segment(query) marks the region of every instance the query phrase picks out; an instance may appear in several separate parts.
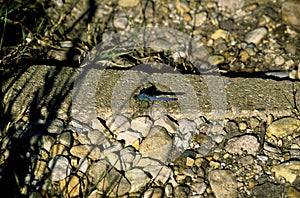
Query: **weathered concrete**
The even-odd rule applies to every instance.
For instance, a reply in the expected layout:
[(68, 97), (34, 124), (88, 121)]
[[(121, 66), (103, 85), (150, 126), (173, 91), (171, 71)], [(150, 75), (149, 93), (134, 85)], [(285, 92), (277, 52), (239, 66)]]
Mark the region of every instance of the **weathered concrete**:
[[(7, 109), (14, 117), (22, 112), (26, 106), (35, 100), (38, 104), (39, 108), (45, 107), (48, 111), (55, 110), (60, 116), (65, 118), (67, 112), (72, 101), (73, 105), (71, 109), (73, 111), (72, 116), (80, 119), (83, 113), (81, 109), (89, 109), (85, 112), (97, 111), (90, 114), (90, 116), (99, 116), (105, 119), (112, 113), (126, 112), (133, 113), (142, 109), (148, 109), (147, 105), (140, 104), (131, 97), (136, 93), (145, 85), (149, 86), (149, 82), (155, 83), (160, 91), (171, 92), (177, 93), (178, 101), (167, 102), (163, 101), (158, 101), (151, 104), (157, 105), (175, 118), (187, 115), (194, 117), (202, 114), (208, 118), (222, 116), (229, 118), (242, 117), (247, 117), (261, 113), (259, 112), (271, 113), (275, 116), (284, 116), (292, 114), (293, 95), (292, 90), (292, 82), (288, 80), (277, 81), (272, 79), (250, 78), (232, 78), (216, 76), (183, 75), (178, 73), (157, 73), (147, 74), (140, 71), (129, 70), (125, 71), (107, 70), (105, 72), (96, 69), (92, 69), (84, 76), (76, 77), (76, 68), (63, 68), (59, 69), (59, 67), (38, 65), (28, 68), (28, 70), (17, 78), (12, 78), (2, 89), (6, 94), (4, 103)], [(300, 89), (300, 82), (294, 82), (295, 89)], [(71, 91), (75, 79), (77, 79), (75, 86), (75, 90)], [(216, 111), (212, 117), (212, 109)]]

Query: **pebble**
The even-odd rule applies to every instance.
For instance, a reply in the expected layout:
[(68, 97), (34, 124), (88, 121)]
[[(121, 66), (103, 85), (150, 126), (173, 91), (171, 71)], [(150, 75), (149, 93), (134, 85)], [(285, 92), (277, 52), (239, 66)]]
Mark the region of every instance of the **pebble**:
[(60, 119), (54, 119), (54, 121), (53, 119), (47, 128), (47, 131), (50, 133), (55, 134), (59, 134), (63, 131), (64, 127), (64, 124), (62, 120)]
[(242, 50), (239, 54), (240, 59), (242, 62), (246, 62), (249, 58), (250, 57), (248, 52), (246, 50)]
[(299, 1), (291, 0), (287, 0), (289, 1), (284, 1), (282, 4), (282, 10), (281, 8), (282, 14), (282, 19), (287, 23), (291, 25), (295, 28), (299, 30), (300, 30), (300, 24), (299, 19), (298, 21), (300, 15), (299, 14), (300, 5)]
[(237, 182), (232, 172), (228, 170), (214, 170), (210, 172), (208, 176), (209, 183), (216, 198), (234, 198), (238, 196), (237, 186)]
[(80, 196), (82, 192), (85, 192), (87, 187), (87, 182), (88, 184), (86, 177), (81, 176), (83, 175), (78, 176), (76, 175), (72, 175), (59, 182), (60, 188), (61, 189), (63, 189), (64, 196), (67, 197), (76, 197)]
[(138, 117), (133, 119), (131, 122), (131, 129), (137, 131), (141, 133), (143, 137), (146, 137), (148, 134), (151, 128), (151, 127), (153, 124), (150, 118), (145, 116), (141, 116), (143, 117)]
[(176, 0), (175, 1), (175, 5), (176, 9), (179, 13), (181, 15), (186, 12), (189, 12), (190, 10), (190, 8), (187, 4), (187, 2)]
[(271, 124), (274, 120), (274, 116), (271, 114), (269, 114), (266, 119), (266, 124), (267, 126), (271, 125)]
[(239, 124), (239, 128), (242, 132), (243, 131), (247, 129), (247, 123), (245, 122), (240, 122)]
[(253, 197), (278, 197), (278, 195), (283, 195), (285, 190), (283, 185), (274, 184), (274, 183), (267, 182), (263, 184), (255, 186), (252, 190), (253, 194)]
[(183, 16), (184, 21), (191, 22), (192, 20), (192, 16), (188, 13), (184, 13)]
[(300, 70), (292, 70), (291, 72), (290, 70), (289, 77), (291, 79), (300, 79)]
[(78, 166), (78, 170), (79, 170), (84, 173), (86, 172), (89, 166), (89, 162), (87, 158), (81, 158), (80, 160), (79, 158)]
[(187, 186), (177, 186), (174, 191), (174, 197), (187, 198), (188, 198), (188, 196), (190, 193), (190, 188)]
[(138, 192), (138, 191), (146, 186), (150, 180), (150, 179), (147, 175), (142, 169), (138, 168), (134, 168), (134, 169), (129, 170), (125, 172), (125, 176), (129, 181), (131, 185), (131, 187), (130, 192)]
[(85, 144), (90, 145), (91, 143), (90, 139), (88, 137), (88, 132), (77, 132), (79, 133), (74, 133), (73, 135), (74, 139), (78, 140), (81, 144)]
[(35, 177), (36, 178), (40, 178), (48, 172), (49, 172), (48, 168), (47, 167), (47, 162), (40, 160), (39, 159), (36, 163), (36, 165), (33, 172)]
[(280, 55), (276, 57), (275, 60), (275, 65), (279, 66), (284, 64), (285, 63), (285, 59), (281, 56)]
[(165, 128), (170, 134), (176, 134), (178, 130), (178, 125), (172, 120), (167, 116), (164, 116), (160, 118), (154, 122), (154, 125), (161, 126)]
[(294, 133), (294, 131), (300, 127), (300, 120), (295, 118), (289, 117), (285, 117), (287, 118), (282, 118), (275, 121), (270, 124), (266, 131), (266, 133), (267, 137), (271, 137), (274, 136), (279, 138), (280, 137), (285, 137)]
[(275, 177), (279, 182), (281, 177), (286, 178), (284, 179), (292, 184), (296, 179), (299, 176), (300, 172), (300, 162), (298, 161), (288, 161), (290, 162), (285, 162), (279, 165), (275, 166), (270, 170), (275, 173)]
[(144, 192), (143, 197), (144, 198), (159, 198), (163, 197), (163, 189), (159, 187), (155, 187), (154, 189), (153, 187), (148, 189)]
[(116, 115), (108, 118), (106, 122), (107, 126), (111, 129), (110, 130), (117, 134), (130, 128), (131, 127), (129, 119), (123, 115)]
[(119, 6), (124, 7), (134, 7), (138, 5), (139, 4), (139, 0), (119, 0), (118, 3)]
[(259, 149), (259, 145), (260, 145), (258, 140), (255, 136), (251, 135), (245, 135), (238, 137), (234, 137), (230, 139), (227, 143), (225, 147), (225, 150), (231, 154), (236, 154), (241, 155), (245, 152), (247, 152), (249, 154), (256, 155)]
[(128, 146), (132, 146), (137, 150), (139, 149), (139, 145), (140, 139), (141, 141), (143, 137), (142, 136), (139, 132), (134, 131), (130, 130), (129, 130), (121, 132), (117, 137), (117, 140), (123, 140), (125, 141), (125, 145), (123, 146), (127, 147)]
[[(163, 39), (158, 38), (154, 40), (149, 44), (149, 48), (150, 47), (156, 50), (160, 51), (164, 49), (171, 49), (172, 45), (173, 44), (168, 41), (169, 40)], [(156, 115), (160, 115), (162, 114), (158, 111), (159, 109), (160, 108), (155, 108), (153, 109), (153, 113), (154, 115), (158, 114)], [(155, 117), (152, 118), (156, 119)], [(155, 106), (156, 105), (152, 106), (155, 107)]]
[(192, 167), (194, 165), (195, 161), (195, 159), (190, 157), (187, 157), (186, 160), (186, 166)]
[(218, 169), (222, 166), (221, 165), (219, 162), (215, 161), (210, 161), (209, 164), (210, 168), (214, 169)]
[(258, 5), (256, 3), (252, 3), (252, 4), (247, 5), (244, 7), (243, 8), (244, 11), (252, 11), (257, 9)]
[(200, 156), (204, 157), (205, 156), (211, 151), (215, 144), (215, 142), (211, 137), (207, 136), (205, 136), (206, 138), (205, 137), (205, 142), (204, 144), (200, 144), (200, 147), (198, 148), (198, 152)]
[(160, 165), (154, 166), (149, 165), (151, 166), (146, 166), (143, 170), (151, 175), (151, 178), (155, 178), (153, 180), (156, 184), (163, 185), (167, 183), (168, 180), (171, 184), (172, 182), (173, 177), (173, 173), (172, 171), (169, 167)]
[(102, 180), (102, 179), (106, 174), (108, 172), (109, 168), (107, 165), (107, 162), (103, 160), (100, 160), (91, 164), (87, 171), (87, 175), (90, 180), (91, 180), (93, 184), (96, 184), (96, 182)]
[(166, 183), (165, 190), (165, 195), (168, 197), (172, 197), (173, 193), (174, 189), (173, 191), (173, 186), (172, 185), (168, 183), (167, 185)]
[(254, 159), (253, 156), (249, 155), (248, 155), (244, 157), (239, 160), (239, 164), (240, 162), (244, 167), (250, 165), (254, 163)]
[(69, 151), (66, 146), (65, 146), (61, 144), (54, 144), (51, 148), (50, 153), (50, 157), (52, 158), (58, 155), (63, 155), (67, 156), (69, 155)]
[(300, 196), (300, 191), (295, 188), (296, 187), (289, 186), (288, 188), (287, 186), (286, 194), (288, 198), (299, 198)]
[(183, 169), (182, 173), (187, 176), (189, 176), (193, 178), (196, 176), (194, 172), (190, 169)]
[(195, 122), (188, 119), (182, 119), (178, 122), (179, 126), (179, 129), (180, 133), (184, 135), (187, 134), (191, 133), (195, 133), (196, 131), (197, 126)]
[(141, 154), (137, 152), (136, 152), (130, 147), (129, 147), (122, 149), (119, 154), (122, 166), (122, 170), (128, 170), (137, 165), (139, 161), (141, 158)]
[(190, 144), (190, 140), (191, 141), (193, 136), (197, 131), (197, 127), (196, 123), (188, 119), (182, 119), (178, 121), (179, 126), (178, 131), (174, 138), (172, 152), (170, 158), (174, 160), (175, 159), (187, 149)]
[(122, 30), (126, 28), (128, 24), (128, 20), (127, 17), (123, 16), (116, 16), (116, 17), (113, 21), (113, 23), (116, 29), (120, 29)]
[(215, 31), (211, 36), (212, 39), (217, 40), (217, 39), (221, 38), (225, 40), (226, 40), (229, 33), (228, 31), (221, 29), (219, 29)]
[(268, 156), (264, 155), (257, 155), (257, 158), (263, 162), (267, 162), (268, 158), (269, 160)]
[(192, 21), (191, 19), (190, 25), (191, 24), (195, 26), (198, 27), (202, 26), (205, 21), (206, 21), (207, 17), (207, 13), (205, 12), (199, 12), (201, 13), (197, 13), (194, 17)]
[(140, 145), (140, 149), (139, 150), (143, 157), (148, 157), (154, 159), (155, 159), (161, 162), (165, 162), (167, 159), (169, 155), (170, 150), (172, 147), (172, 140), (170, 136), (168, 134), (165, 128), (158, 126), (154, 126), (150, 131), (149, 135), (144, 139)]
[(102, 178), (98, 184), (97, 185), (97, 189), (101, 192), (106, 194), (104, 194), (105, 196), (109, 195), (111, 197), (120, 197), (130, 192), (131, 186), (131, 185), (127, 179), (119, 172), (115, 169), (113, 168), (107, 173), (106, 177)]
[(111, 142), (110, 141), (102, 131), (96, 130), (92, 130), (87, 133), (87, 137), (92, 145), (99, 145), (99, 146), (101, 145), (104, 149), (109, 147), (111, 146)]
[(193, 191), (195, 191), (196, 194), (200, 195), (204, 193), (207, 187), (208, 186), (204, 183), (193, 183), (191, 187)]
[(70, 175), (71, 171), (71, 166), (68, 159), (66, 157), (62, 156), (57, 156), (55, 157), (49, 161), (48, 166), (48, 167), (51, 171), (51, 175), (50, 177), (51, 181), (59, 181), (64, 179), (68, 176)]
[(211, 65), (217, 65), (222, 63), (226, 60), (225, 59), (222, 55), (212, 55), (214, 56), (210, 56), (208, 60)]
[(249, 121), (250, 127), (253, 129), (259, 126), (260, 124), (260, 120), (259, 119), (255, 117), (251, 117)]
[(78, 146), (74, 146), (70, 149), (70, 153), (74, 156), (80, 158), (88, 157), (93, 160), (97, 160), (100, 159), (101, 155), (100, 149), (101, 148), (90, 145), (76, 145)]
[(200, 158), (196, 158), (195, 161), (195, 166), (200, 168), (202, 164), (204, 161), (204, 159), (199, 157)]
[(113, 152), (111, 153), (110, 153), (107, 155), (106, 156), (107, 161), (109, 162), (111, 166), (112, 166), (119, 171), (123, 171), (124, 169), (123, 163), (122, 162), (120, 158), (121, 158), (120, 154), (118, 153)]
[(266, 28), (265, 27), (262, 27), (255, 29), (247, 33), (245, 37), (245, 41), (249, 43), (254, 43), (252, 44), (258, 45), (261, 41), (267, 34), (268, 32)]
[(55, 141), (55, 140), (52, 136), (46, 135), (45, 135), (41, 137), (41, 144), (42, 148), (49, 152), (51, 148)]
[(221, 8), (226, 9), (226, 8), (231, 10), (232, 11), (237, 10), (243, 7), (245, 1), (243, 0), (218, 0), (218, 3)]
[(67, 147), (70, 147), (72, 144), (72, 134), (69, 132), (65, 132), (63, 133), (60, 135), (59, 135), (58, 139), (59, 143)]

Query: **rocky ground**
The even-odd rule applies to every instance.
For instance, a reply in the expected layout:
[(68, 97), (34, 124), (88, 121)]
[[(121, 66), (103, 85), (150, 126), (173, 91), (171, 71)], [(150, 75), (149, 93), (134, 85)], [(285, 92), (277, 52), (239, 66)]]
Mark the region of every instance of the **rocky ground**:
[[(300, 21), (296, 18), (300, 4), (296, 1), (230, 1), (159, 1), (120, 0), (116, 1), (51, 1), (44, 4), (47, 15), (51, 16), (52, 26), (45, 33), (43, 39), (28, 33), (26, 40), (28, 45), (40, 42), (39, 47), (47, 49), (47, 59), (56, 61), (50, 66), (36, 65), (14, 73), (2, 87), (4, 93), (3, 106), (3, 123), (1, 135), (1, 189), (15, 197), (190, 197), (300, 197), (300, 164), (299, 113), (297, 105), (299, 37)], [(230, 78), (260, 78), (276, 85), (276, 80), (281, 80), (288, 86), (293, 85), (290, 96), (285, 97), (291, 104), (280, 115), (270, 114), (266, 109), (279, 110), (272, 105), (263, 108), (250, 101), (256, 98), (268, 98), (253, 92), (250, 100), (245, 96), (246, 109), (252, 114), (239, 113), (238, 103), (224, 99), (229, 95), (241, 95), (250, 90), (224, 91), (234, 83), (220, 75), (226, 75)], [(157, 84), (160, 91), (177, 93), (178, 101), (157, 101), (148, 103), (135, 101), (132, 96), (149, 83)], [(81, 62), (80, 69), (70, 65), (62, 67), (54, 63), (65, 63), (70, 59)], [(154, 65), (158, 63), (152, 73), (135, 65)], [(9, 58), (23, 57), (11, 52), (1, 60), (7, 64)], [(158, 64), (168, 65), (172, 70), (165, 72)], [(136, 30), (143, 26), (149, 27), (142, 34)], [(201, 101), (201, 95), (211, 96), (209, 101)], [(198, 87), (201, 81), (207, 88), (194, 89)], [(183, 73), (190, 75), (184, 82)], [(88, 53), (99, 42), (99, 47)], [(285, 88), (281, 94), (288, 93)], [(208, 113), (201, 109), (208, 108)], [(145, 36), (141, 41), (139, 35)], [(188, 40), (190, 45), (184, 45)]]

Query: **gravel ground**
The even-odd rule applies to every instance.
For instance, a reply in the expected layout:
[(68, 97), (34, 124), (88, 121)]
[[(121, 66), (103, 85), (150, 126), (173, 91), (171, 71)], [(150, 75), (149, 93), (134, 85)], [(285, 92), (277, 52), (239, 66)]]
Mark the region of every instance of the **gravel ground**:
[[(3, 102), (11, 120), (1, 134), (1, 189), (15, 197), (23, 195), (27, 197), (183, 197), (300, 197), (300, 164), (299, 113), (293, 101), (298, 94), (292, 90), (290, 113), (280, 117), (269, 114), (262, 109), (252, 109), (258, 114), (235, 117), (220, 115), (227, 109), (221, 88), (231, 85), (228, 81), (222, 81), (219, 73), (233, 77), (275, 79), (293, 84), (298, 78), (298, 49), (300, 21), (296, 17), (300, 3), (296, 1), (224, 1), (158, 1), (121, 0), (117, 1), (65, 1), (50, 1), (46, 11), (52, 17), (54, 29), (65, 35), (64, 41), (53, 40), (53, 45), (59, 44), (61, 49), (50, 49), (48, 57), (61, 61), (71, 58), (81, 61), (81, 68), (63, 67), (33, 66), (11, 78), (2, 88), (5, 95)], [(130, 97), (149, 83), (158, 84), (159, 91), (183, 93), (187, 96), (178, 99), (180, 109), (183, 113), (177, 111), (175, 102), (158, 101), (148, 104), (135, 101)], [(214, 116), (208, 116), (190, 111), (196, 104), (193, 100), (199, 93), (213, 96), (206, 106), (218, 109)], [(181, 73), (197, 73), (193, 60), (202, 67), (200, 78), (192, 82), (205, 82), (208, 91), (190, 92), (191, 80), (183, 81)], [(131, 37), (141, 25), (148, 27), (143, 39), (152, 50), (144, 49), (138, 37)], [(155, 66), (150, 78), (134, 66), (150, 64)], [(131, 90), (123, 112), (123, 103), (115, 103), (125, 90)], [(137, 80), (124, 71), (135, 68), (138, 78), (147, 79), (136, 84)], [(170, 71), (166, 72), (153, 62), (172, 66)], [(97, 52), (83, 53), (101, 42)], [(112, 74), (120, 73), (120, 84), (115, 83)], [(192, 46), (181, 48), (188, 38), (192, 38)], [(176, 77), (171, 80), (160, 73), (167, 73)], [(110, 96), (111, 101), (101, 100), (100, 96)], [(82, 54), (71, 53), (73, 48), (79, 50)], [(95, 67), (107, 68), (95, 73)], [(182, 52), (183, 61), (175, 55)], [(247, 106), (254, 105), (247, 101)], [(106, 103), (114, 105), (109, 108)], [(179, 72), (173, 74), (174, 69)], [(239, 95), (243, 93), (230, 93)]]

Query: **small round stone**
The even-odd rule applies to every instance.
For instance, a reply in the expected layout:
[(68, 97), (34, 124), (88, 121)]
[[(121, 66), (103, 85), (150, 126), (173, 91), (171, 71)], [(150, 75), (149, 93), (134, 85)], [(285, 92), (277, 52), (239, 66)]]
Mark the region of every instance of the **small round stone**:
[(119, 6), (124, 7), (134, 7), (138, 5), (139, 1), (140, 0), (119, 0), (118, 2)]
[(284, 64), (285, 63), (285, 59), (281, 56), (277, 56), (275, 59), (275, 65), (279, 66)]
[(240, 122), (239, 124), (239, 128), (242, 132), (243, 131), (247, 129), (247, 123), (245, 122)]
[(250, 127), (253, 128), (258, 127), (260, 124), (260, 120), (259, 119), (255, 117), (251, 117), (250, 120)]

